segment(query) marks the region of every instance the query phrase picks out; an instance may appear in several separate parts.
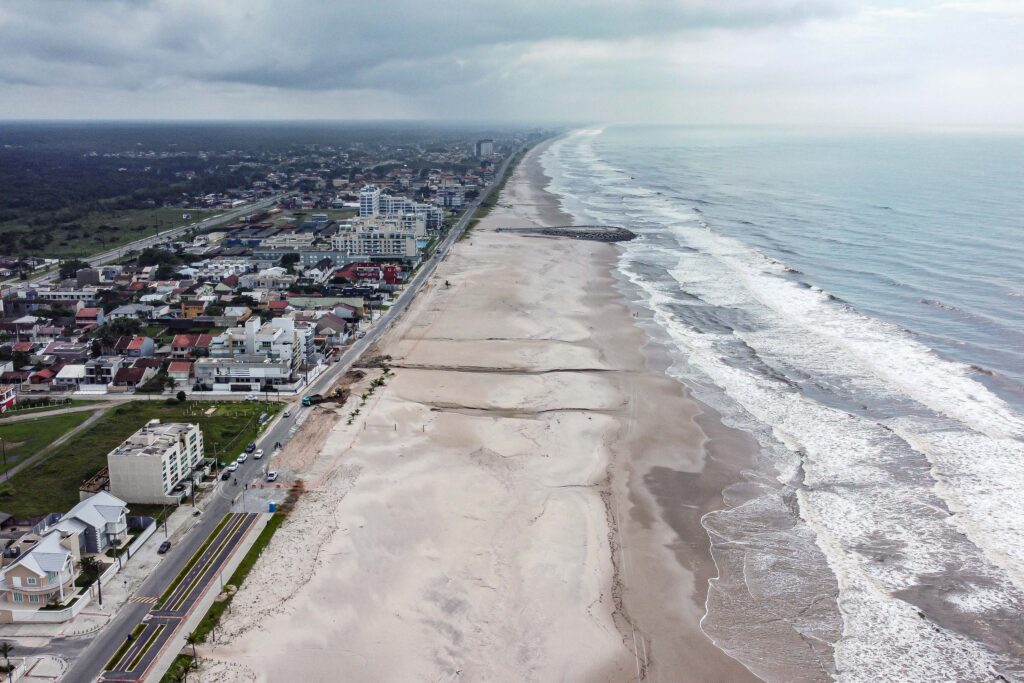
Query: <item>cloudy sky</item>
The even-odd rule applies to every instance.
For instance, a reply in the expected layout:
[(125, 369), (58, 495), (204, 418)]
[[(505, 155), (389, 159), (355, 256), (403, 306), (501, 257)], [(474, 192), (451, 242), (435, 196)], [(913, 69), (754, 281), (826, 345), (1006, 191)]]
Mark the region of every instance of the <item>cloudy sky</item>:
[(717, 123), (897, 124), (1018, 126), (1024, 122), (1024, 0), (887, 1), (825, 0), (359, 0), (0, 0), (0, 118), (316, 118), (364, 118)]

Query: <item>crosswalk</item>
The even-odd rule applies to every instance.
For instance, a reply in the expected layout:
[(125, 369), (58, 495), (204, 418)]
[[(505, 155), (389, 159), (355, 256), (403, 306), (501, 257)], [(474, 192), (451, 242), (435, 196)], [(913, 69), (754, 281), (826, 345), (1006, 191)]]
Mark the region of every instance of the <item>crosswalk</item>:
[(151, 605), (157, 603), (158, 597), (156, 596), (132, 596), (129, 601), (133, 603), (142, 604), (147, 604)]

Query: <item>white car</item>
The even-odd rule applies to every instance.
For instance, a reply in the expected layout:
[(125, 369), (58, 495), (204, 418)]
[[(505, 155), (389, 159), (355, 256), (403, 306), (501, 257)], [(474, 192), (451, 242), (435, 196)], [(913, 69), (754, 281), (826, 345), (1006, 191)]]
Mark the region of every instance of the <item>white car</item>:
[(237, 462), (233, 462), (225, 468), (227, 469), (227, 470), (232, 472), (237, 471), (238, 467), (238, 463)]
[(266, 482), (275, 482), (278, 477), (278, 471), (269, 471), (266, 476)]
[(243, 453), (239, 455), (236, 461), (236, 463), (240, 464), (246, 462), (248, 458), (248, 454), (243, 452)]
[(285, 410), (287, 411), (284, 411), (283, 416), (285, 418), (289, 418), (291, 414), (289, 410)]
[(258, 449), (253, 452), (253, 457), (256, 461), (262, 458), (264, 454), (264, 450), (262, 449)]
[(246, 395), (245, 400), (248, 401), (255, 401), (257, 400), (257, 396), (251, 393)]

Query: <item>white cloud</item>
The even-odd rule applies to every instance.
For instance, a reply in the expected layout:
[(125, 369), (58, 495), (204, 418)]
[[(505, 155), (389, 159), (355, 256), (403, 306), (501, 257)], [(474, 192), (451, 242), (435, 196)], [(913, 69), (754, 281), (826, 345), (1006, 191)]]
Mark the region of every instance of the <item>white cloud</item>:
[[(1024, 121), (1024, 108), (1006, 85), (1022, 67), (1020, 3), (989, 0), (933, 4), (920, 0), (871, 5), (848, 0), (562, 0), (513, 0), (438, 4), (404, 0), (385, 3), (168, 0), (19, 3), (0, 1), (0, 117), (119, 117), (166, 116), (266, 118), (427, 117), (714, 122), (918, 122)], [(958, 98), (957, 91), (972, 93), (969, 102)]]

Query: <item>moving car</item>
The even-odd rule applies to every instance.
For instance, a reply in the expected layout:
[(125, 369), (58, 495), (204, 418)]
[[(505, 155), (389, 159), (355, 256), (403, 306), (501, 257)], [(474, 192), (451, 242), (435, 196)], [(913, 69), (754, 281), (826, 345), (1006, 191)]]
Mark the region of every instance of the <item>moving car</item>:
[(168, 540), (164, 540), (166, 541), (162, 542), (158, 549), (158, 554), (164, 554), (170, 550), (171, 546), (171, 542)]
[(245, 400), (248, 401), (256, 401), (258, 397), (254, 394), (250, 393), (246, 395)]
[(289, 418), (291, 415), (290, 411), (289, 410), (285, 410), (283, 414), (284, 419), (285, 418)]
[(269, 471), (266, 476), (266, 481), (271, 482), (275, 481), (278, 477), (278, 471)]
[(262, 458), (264, 454), (264, 450), (262, 449), (256, 449), (256, 450), (253, 454), (254, 460), (258, 460)]

